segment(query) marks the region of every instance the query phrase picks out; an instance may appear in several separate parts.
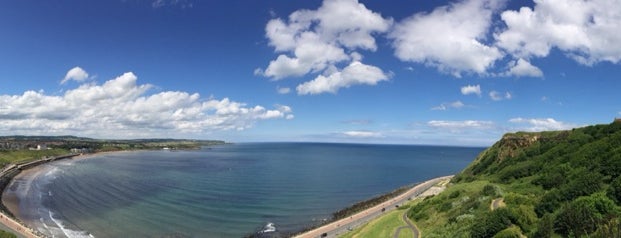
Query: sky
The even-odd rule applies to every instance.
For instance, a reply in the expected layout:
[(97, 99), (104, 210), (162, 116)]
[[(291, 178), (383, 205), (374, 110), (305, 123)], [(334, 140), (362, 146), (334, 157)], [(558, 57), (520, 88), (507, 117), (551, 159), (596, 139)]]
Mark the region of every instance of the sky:
[(621, 117), (621, 64), (621, 2), (617, 0), (556, 0), (516, 1), (477, 0), (431, 1), (395, 0), (317, 0), (301, 1), (279, 0), (251, 1), (146, 0), (47, 0), (2, 1), (0, 9), (0, 135), (71, 135), (107, 139), (158, 138), (218, 139), (234, 142), (325, 142), (489, 146), (508, 132), (558, 130), (612, 122), (615, 117)]

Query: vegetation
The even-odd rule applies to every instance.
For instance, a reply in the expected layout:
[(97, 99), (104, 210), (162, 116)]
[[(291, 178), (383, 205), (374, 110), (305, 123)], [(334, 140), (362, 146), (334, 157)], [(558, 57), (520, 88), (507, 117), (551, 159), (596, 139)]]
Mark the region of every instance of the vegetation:
[(7, 231), (0, 230), (0, 238), (16, 238), (18, 237), (14, 234)]
[[(621, 122), (617, 121), (611, 124), (590, 126), (566, 131), (531, 133), (524, 132), (507, 134), (502, 139), (479, 155), (474, 162), (452, 180), (452, 185), (443, 193), (420, 203), (410, 209), (408, 216), (415, 221), (426, 237), (565, 237), (617, 237), (621, 232), (621, 129)], [(490, 207), (492, 199), (503, 197), (506, 206), (492, 211)]]
[(60, 149), (52, 149), (48, 150), (0, 150), (0, 168), (10, 163), (22, 162), (34, 160), (39, 159), (43, 157), (64, 155), (70, 153), (70, 150)]
[[(42, 158), (43, 157), (64, 155), (70, 153), (72, 149), (83, 149), (90, 152), (98, 152), (128, 150), (147, 150), (168, 148), (171, 149), (196, 149), (204, 146), (224, 144), (224, 141), (210, 140), (191, 140), (169, 139), (147, 139), (125, 140), (102, 140), (70, 136), (0, 136), (0, 166), (12, 163), (25, 162)], [(38, 145), (46, 145), (44, 149), (36, 150)]]
[[(403, 215), (407, 210), (411, 204), (415, 204), (419, 200), (414, 200), (399, 208), (391, 211), (377, 219), (341, 236), (341, 238), (368, 237), (393, 237), (399, 227), (402, 227), (408, 225), (402, 219)], [(413, 231), (410, 229), (402, 229), (399, 234), (399, 237), (413, 237)]]

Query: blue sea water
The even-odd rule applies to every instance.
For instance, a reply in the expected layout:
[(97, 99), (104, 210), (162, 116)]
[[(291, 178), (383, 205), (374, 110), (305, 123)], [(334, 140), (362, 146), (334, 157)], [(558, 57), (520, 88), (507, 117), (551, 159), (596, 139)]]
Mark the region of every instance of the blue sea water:
[(399, 187), (458, 172), (467, 166), (484, 148), (428, 146), (298, 143), (255, 143), (223, 145), (192, 151), (144, 151), (101, 154), (88, 159), (66, 160), (46, 165), (46, 172), (35, 178), (38, 200), (34, 196), (22, 199), (32, 201), (23, 204), (41, 203), (31, 211), (38, 216), (25, 218), (45, 233), (58, 235), (59, 227), (67, 236), (88, 236), (87, 232), (96, 237), (241, 237), (251, 233), (268, 222), (274, 222), (278, 229), (285, 232), (296, 231), (330, 217), (331, 213), (355, 203), (393, 190)]

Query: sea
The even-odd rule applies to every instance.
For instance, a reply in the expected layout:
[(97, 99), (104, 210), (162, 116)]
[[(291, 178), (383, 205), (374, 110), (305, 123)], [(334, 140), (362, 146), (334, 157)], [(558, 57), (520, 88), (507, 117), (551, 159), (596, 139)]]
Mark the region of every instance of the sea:
[(43, 165), (40, 172), (31, 176), (27, 195), (20, 196), (20, 219), (44, 234), (56, 237), (242, 237), (252, 234), (268, 223), (274, 223), (280, 233), (287, 234), (318, 224), (331, 217), (332, 213), (358, 202), (386, 193), (403, 186), (411, 185), (436, 177), (459, 173), (485, 148), (433, 146), (310, 143), (243, 143), (205, 147), (199, 150), (184, 150), (140, 151), (97, 154), (89, 158), (63, 160)]

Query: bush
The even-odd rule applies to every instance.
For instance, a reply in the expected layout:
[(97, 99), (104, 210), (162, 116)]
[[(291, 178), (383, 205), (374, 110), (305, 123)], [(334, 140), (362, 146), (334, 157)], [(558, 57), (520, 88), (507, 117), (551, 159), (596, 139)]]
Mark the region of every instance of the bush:
[(527, 232), (531, 232), (534, 228), (534, 226), (538, 219), (533, 207), (525, 205), (518, 205), (516, 206), (512, 206), (508, 207), (509, 210), (514, 220), (514, 224), (520, 227), (523, 231)]
[(543, 196), (540, 203), (536, 205), (535, 210), (535, 211), (539, 217), (541, 217), (545, 214), (554, 212), (556, 209), (560, 207), (562, 199), (562, 197), (559, 190), (557, 189), (552, 189), (543, 195)]
[(504, 229), (492, 237), (496, 238), (520, 238), (522, 234), (519, 228), (515, 226), (511, 226), (511, 227)]
[(449, 193), (449, 198), (452, 199), (458, 197), (460, 197), (458, 196), (462, 193), (461, 192), (460, 190), (457, 190), (455, 191), (450, 194)]
[(548, 213), (543, 216), (539, 222), (539, 224), (537, 230), (532, 237), (537, 238), (549, 238), (552, 236), (554, 227), (554, 220), (553, 215)]
[(614, 179), (607, 190), (607, 194), (609, 198), (610, 198), (618, 204), (620, 204), (621, 202), (621, 177), (616, 177), (618, 178)]
[(440, 212), (445, 212), (451, 209), (452, 207), (452, 203), (449, 201), (444, 202), (442, 205), (441, 204), (438, 210)]
[(492, 237), (512, 224), (512, 220), (514, 220), (510, 212), (505, 208), (500, 208), (485, 214), (485, 216), (478, 220), (472, 225), (471, 234), (471, 238), (487, 238)]
[(490, 184), (486, 185), (485, 185), (481, 192), (482, 195), (485, 196), (496, 196), (497, 194), (496, 187)]
[(536, 203), (534, 197), (532, 197), (524, 195), (511, 192), (504, 194), (504, 201), (508, 206), (527, 205), (535, 205)]
[(560, 234), (567, 236), (571, 234), (578, 237), (587, 235), (595, 231), (600, 226), (606, 223), (614, 217), (619, 215), (619, 209), (613, 201), (600, 192), (587, 197), (581, 197), (564, 206), (558, 214), (554, 223), (555, 230)]

